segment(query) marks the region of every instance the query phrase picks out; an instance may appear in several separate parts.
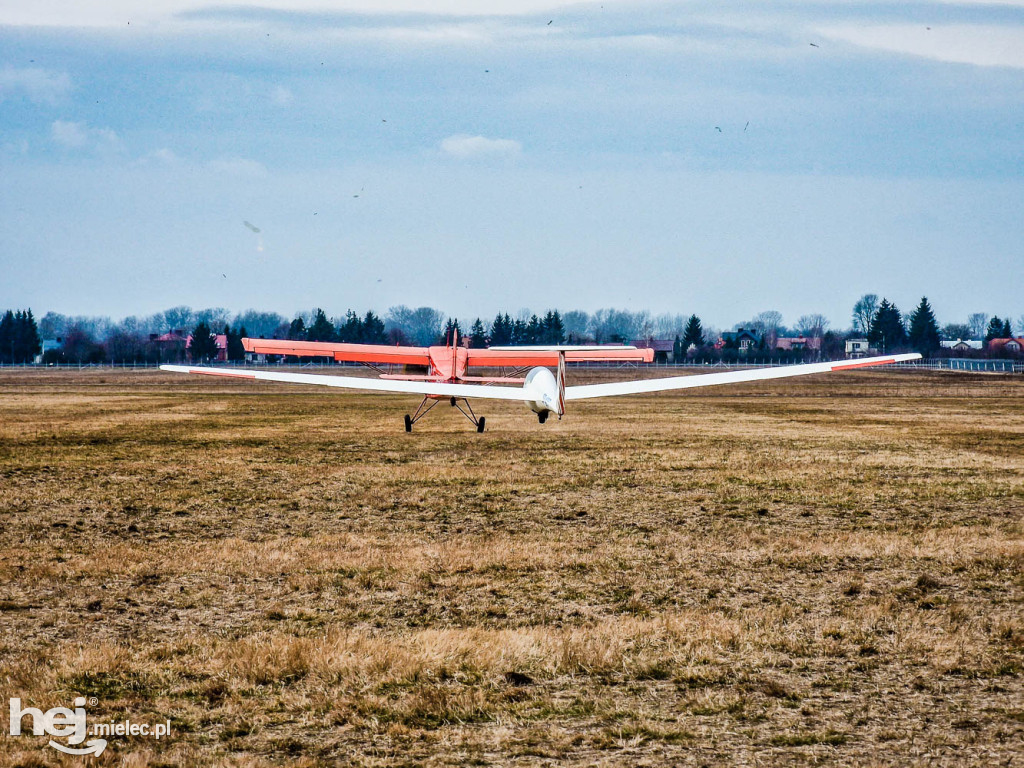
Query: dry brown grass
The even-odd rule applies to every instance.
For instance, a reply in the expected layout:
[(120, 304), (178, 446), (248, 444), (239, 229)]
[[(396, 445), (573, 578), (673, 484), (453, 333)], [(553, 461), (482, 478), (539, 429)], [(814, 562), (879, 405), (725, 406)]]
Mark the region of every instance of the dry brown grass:
[[(408, 436), (400, 419), (415, 401), (139, 372), (2, 371), (0, 379), (0, 698), (15, 696), (36, 707), (66, 706), (77, 693), (99, 699), (89, 714), (100, 720), (173, 721), (171, 739), (114, 738), (99, 762), (108, 765), (223, 764), (695, 764), (1012, 765), (1024, 757), (1024, 384), (1020, 377), (868, 371), (738, 388), (575, 404), (566, 420), (541, 426), (521, 407), (485, 404), (489, 430), (480, 436), (456, 413), (439, 407)], [(40, 737), (4, 738), (0, 764), (62, 764)]]

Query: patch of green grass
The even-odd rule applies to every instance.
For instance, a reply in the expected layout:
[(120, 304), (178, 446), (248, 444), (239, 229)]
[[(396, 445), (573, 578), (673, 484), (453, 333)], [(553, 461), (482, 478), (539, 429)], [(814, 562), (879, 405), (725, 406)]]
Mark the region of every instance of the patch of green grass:
[(847, 741), (847, 735), (833, 730), (828, 730), (823, 732), (807, 732), (791, 734), (780, 734), (771, 738), (770, 743), (774, 746), (783, 746), (796, 747), (823, 744), (833, 746), (844, 745)]

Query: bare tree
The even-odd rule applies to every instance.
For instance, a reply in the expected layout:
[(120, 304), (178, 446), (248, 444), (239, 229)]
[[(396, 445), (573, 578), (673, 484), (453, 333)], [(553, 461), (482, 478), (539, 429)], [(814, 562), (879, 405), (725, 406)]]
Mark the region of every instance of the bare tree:
[(277, 313), (260, 311), (253, 309), (249, 309), (235, 316), (232, 326), (239, 328), (245, 328), (250, 337), (255, 338), (263, 337), (267, 338), (272, 337), (277, 329), (288, 322), (283, 316)]
[(211, 330), (216, 331), (222, 328), (230, 322), (230, 311), (224, 308), (205, 308), (207, 309), (197, 310), (193, 313), (193, 318), (197, 323), (202, 322), (206, 324)]
[(572, 310), (562, 315), (563, 325), (566, 338), (572, 338), (576, 343), (580, 343), (584, 340), (591, 338), (591, 328), (592, 322), (591, 317), (588, 312), (577, 310)]
[(683, 337), (688, 321), (688, 316), (684, 316), (680, 314), (674, 314), (664, 313), (656, 316), (653, 320), (653, 332), (658, 338), (671, 339), (677, 336)]
[(965, 324), (951, 324), (944, 325), (942, 332), (942, 338), (952, 341), (971, 339), (971, 328)]
[(797, 321), (796, 327), (798, 332), (801, 336), (819, 338), (823, 337), (830, 324), (829, 320), (823, 314), (808, 314), (800, 317)]
[(970, 338), (974, 340), (979, 340), (984, 338), (989, 323), (990, 317), (987, 313), (974, 313), (968, 316), (967, 324), (970, 329)]
[(165, 325), (165, 331), (178, 329), (182, 330), (193, 327), (196, 323), (194, 321), (194, 315), (190, 307), (184, 305), (167, 309), (163, 313)]
[(649, 319), (647, 313), (634, 314), (629, 311), (610, 309), (598, 309), (593, 316), (593, 327), (595, 342), (600, 343), (617, 342), (615, 343), (627, 343), (631, 340), (636, 339)]
[(870, 329), (871, 323), (878, 309), (878, 296), (874, 294), (865, 294), (855, 303), (852, 314), (853, 332), (866, 336)]
[(769, 310), (758, 313), (752, 320), (738, 325), (737, 329), (741, 327), (755, 331), (764, 338), (769, 347), (773, 348), (780, 333), (783, 317), (781, 313), (775, 310)]

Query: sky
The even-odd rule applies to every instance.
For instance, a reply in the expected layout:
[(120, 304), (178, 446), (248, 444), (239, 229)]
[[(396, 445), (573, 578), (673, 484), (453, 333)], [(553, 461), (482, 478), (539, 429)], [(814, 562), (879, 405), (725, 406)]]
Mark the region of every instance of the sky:
[(174, 305), (296, 312), (322, 306), (330, 315), (426, 304), (463, 319), (500, 311), (615, 308), (700, 315), (707, 324), (727, 327), (766, 310), (779, 310), (787, 323), (820, 312), (842, 329), (860, 295), (875, 292), (909, 311), (926, 294), (941, 322), (961, 322), (974, 311), (1018, 318), (1024, 306), (1024, 0), (940, 2), (624, 0), (577, 4), (511, 0), (493, 2), (384, 0), (134, 2), (130, 0), (0, 0), (0, 307), (106, 316), (147, 315)]

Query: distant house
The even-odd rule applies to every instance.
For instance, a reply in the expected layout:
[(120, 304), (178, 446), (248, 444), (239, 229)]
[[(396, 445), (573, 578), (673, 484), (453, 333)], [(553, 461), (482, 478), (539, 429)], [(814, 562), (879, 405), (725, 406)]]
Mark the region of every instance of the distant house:
[(149, 339), (151, 343), (161, 345), (186, 343), (187, 339), (182, 329), (175, 329), (163, 334), (150, 334)]
[(724, 332), (721, 334), (720, 343), (715, 345), (717, 348), (731, 348), (738, 349), (742, 354), (761, 346), (761, 338), (759, 334), (750, 329), (740, 328), (732, 332)]
[(1014, 338), (993, 339), (989, 342), (988, 347), (990, 353), (996, 355), (1001, 355), (1018, 356), (1024, 353), (1024, 337)]
[(790, 351), (798, 351), (805, 350), (820, 351), (822, 341), (822, 337), (808, 337), (801, 336), (797, 337), (778, 337), (775, 342), (775, 347), (777, 350)]
[(984, 348), (984, 342), (980, 340), (966, 340), (959, 339), (955, 340), (941, 340), (940, 343), (941, 348), (956, 352), (979, 351)]
[(867, 338), (854, 338), (846, 340), (845, 347), (846, 359), (868, 357), (873, 351), (870, 347)]
[(35, 356), (34, 361), (37, 365), (43, 362), (48, 352), (59, 352), (63, 346), (63, 338), (58, 337), (51, 339), (44, 339), (41, 343), (41, 350), (39, 354)]
[(187, 338), (182, 329), (175, 329), (163, 334), (150, 334), (149, 341), (151, 347), (155, 347), (157, 360), (164, 362), (172, 362), (184, 360)]
[(654, 349), (654, 362), (659, 363), (678, 362), (673, 360), (674, 341), (670, 339), (644, 339), (631, 341), (631, 344), (639, 349)]
[[(218, 362), (227, 362), (227, 338), (226, 334), (215, 334), (215, 341), (217, 349), (217, 354), (213, 361)], [(188, 350), (191, 348), (192, 340), (192, 335), (189, 334), (185, 343), (185, 349)]]

